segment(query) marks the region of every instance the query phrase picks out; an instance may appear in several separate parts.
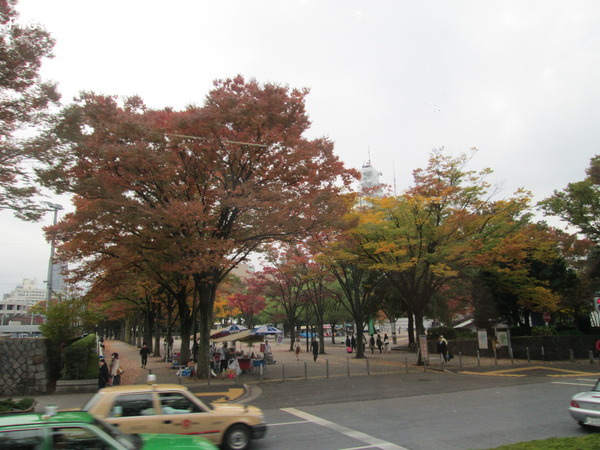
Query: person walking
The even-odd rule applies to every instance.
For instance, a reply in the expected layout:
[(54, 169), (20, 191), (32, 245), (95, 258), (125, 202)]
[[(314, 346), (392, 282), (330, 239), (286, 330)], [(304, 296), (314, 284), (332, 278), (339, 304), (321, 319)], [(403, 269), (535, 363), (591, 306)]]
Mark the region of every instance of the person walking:
[(351, 339), (351, 346), (353, 351), (356, 351), (357, 346), (357, 342), (355, 337), (354, 334), (352, 334)]
[(150, 349), (148, 348), (146, 343), (143, 343), (143, 345), (139, 352), (141, 357), (141, 368), (146, 368), (148, 356), (150, 352)]
[(380, 354), (382, 353), (383, 345), (383, 343), (380, 334), (377, 334), (377, 338), (376, 343), (377, 343), (377, 347), (379, 350)]
[(369, 340), (369, 347), (371, 351), (372, 355), (374, 353), (375, 345), (375, 340), (374, 335), (371, 335), (371, 336)]
[(98, 388), (101, 389), (105, 387), (109, 384), (110, 379), (109, 370), (105, 360), (103, 356), (99, 360), (99, 369), (98, 384)]
[(120, 367), (119, 353), (114, 352), (111, 356), (112, 358), (110, 366), (110, 370), (111, 384), (113, 386), (119, 386), (121, 383), (121, 375), (123, 371)]
[(384, 353), (390, 353), (390, 344), (389, 339), (387, 333), (385, 334), (384, 335), (383, 343), (384, 347)]
[(297, 362), (299, 359), (299, 355), (301, 348), (301, 343), (299, 337), (296, 337), (296, 339), (294, 343), (294, 350)]
[(313, 359), (315, 363), (316, 361), (318, 356), (319, 348), (319, 344), (317, 340), (313, 337), (311, 344), (312, 354), (313, 352)]
[(443, 335), (440, 335), (437, 344), (437, 352), (439, 353), (441, 362), (442, 364), (446, 362), (447, 361), (448, 343), (446, 339), (445, 339)]
[(228, 366), (229, 360), (229, 353), (227, 348), (227, 344), (228, 343), (224, 342), (222, 347), (220, 350), (220, 373), (225, 372)]

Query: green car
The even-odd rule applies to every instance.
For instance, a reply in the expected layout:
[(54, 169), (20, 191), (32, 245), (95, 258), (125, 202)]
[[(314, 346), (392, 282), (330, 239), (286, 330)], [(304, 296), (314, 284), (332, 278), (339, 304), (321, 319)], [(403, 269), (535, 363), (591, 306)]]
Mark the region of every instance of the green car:
[(78, 449), (95, 450), (180, 449), (188, 450), (195, 449), (213, 450), (217, 448), (213, 443), (203, 438), (195, 436), (164, 434), (124, 434), (115, 427), (82, 411), (64, 411), (51, 414), (28, 413), (0, 416), (0, 449), (21, 450)]

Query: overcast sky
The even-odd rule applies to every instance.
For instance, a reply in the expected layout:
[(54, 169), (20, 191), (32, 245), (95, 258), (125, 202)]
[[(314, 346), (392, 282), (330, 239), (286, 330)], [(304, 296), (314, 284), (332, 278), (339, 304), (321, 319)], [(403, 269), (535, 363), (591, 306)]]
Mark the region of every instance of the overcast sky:
[[(241, 75), (296, 88), (308, 87), (307, 111), (313, 123), (309, 137), (326, 136), (335, 142), (336, 152), (348, 167), (360, 168), (370, 157), (372, 165), (382, 172), (382, 182), (397, 186), (397, 193), (412, 184), (412, 170), (425, 166), (431, 149), (441, 147), (456, 155), (476, 146), (479, 150), (472, 162), (472, 169), (489, 167), (495, 171), (489, 180), (502, 186), (500, 197), (508, 197), (520, 186), (532, 191), (537, 201), (572, 182), (581, 180), (600, 143), (600, 1), (546, 0), (537, 1), (271, 0), (172, 1), (138, 0), (21, 0), (17, 6), (22, 22), (36, 22), (46, 27), (56, 40), (55, 58), (44, 63), (43, 76), (57, 82), (66, 104), (82, 90), (125, 96), (139, 94), (151, 108), (181, 107), (202, 103), (214, 80)], [(46, 277), (49, 249), (40, 227), (52, 223), (51, 213), (37, 225), (14, 220), (7, 211), (0, 211), (0, 293), (10, 292), (24, 278), (36, 278), (41, 288)], [(68, 209), (68, 199), (58, 199)]]

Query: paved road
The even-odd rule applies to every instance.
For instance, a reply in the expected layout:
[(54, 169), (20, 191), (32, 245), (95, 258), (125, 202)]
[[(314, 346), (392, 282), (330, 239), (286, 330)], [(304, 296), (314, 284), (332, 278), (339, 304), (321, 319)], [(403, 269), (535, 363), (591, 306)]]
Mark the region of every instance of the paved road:
[[(579, 429), (566, 410), (569, 398), (575, 393), (586, 389), (600, 374), (600, 365), (586, 361), (551, 363), (465, 358), (444, 366), (434, 361), (430, 367), (416, 367), (414, 354), (398, 350), (391, 353), (368, 355), (368, 360), (357, 360), (346, 354), (344, 346), (327, 346), (327, 355), (320, 355), (316, 363), (312, 361), (312, 355), (302, 354), (299, 362), (285, 343), (273, 346), (276, 364), (267, 366), (266, 372), (243, 375), (235, 380), (212, 379), (210, 383), (178, 377), (169, 364), (151, 356), (148, 366), (161, 382), (180, 382), (211, 400), (216, 396), (260, 406), (264, 410), (270, 427), (266, 439), (255, 442), (254, 449), (293, 449), (300, 445), (321, 449), (368, 449), (373, 448), (418, 450), (433, 448), (463, 449), (470, 448), (490, 448), (507, 443), (556, 436), (575, 436), (588, 432)], [(138, 348), (118, 341), (107, 341), (107, 352), (119, 351), (125, 371), (125, 383), (143, 383), (149, 371), (140, 368)], [(46, 403), (56, 403), (62, 408), (79, 408), (92, 394), (38, 396), (40, 410)]]

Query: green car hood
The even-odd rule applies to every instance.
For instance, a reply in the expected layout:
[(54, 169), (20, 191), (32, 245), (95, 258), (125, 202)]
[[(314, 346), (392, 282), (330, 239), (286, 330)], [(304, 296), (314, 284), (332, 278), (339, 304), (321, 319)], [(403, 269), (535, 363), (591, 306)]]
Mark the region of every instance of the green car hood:
[(204, 438), (197, 436), (178, 435), (166, 434), (140, 434), (144, 444), (143, 446), (143, 450), (162, 450), (167, 449), (171, 450), (176, 449), (188, 449), (217, 450), (218, 448), (211, 442)]

